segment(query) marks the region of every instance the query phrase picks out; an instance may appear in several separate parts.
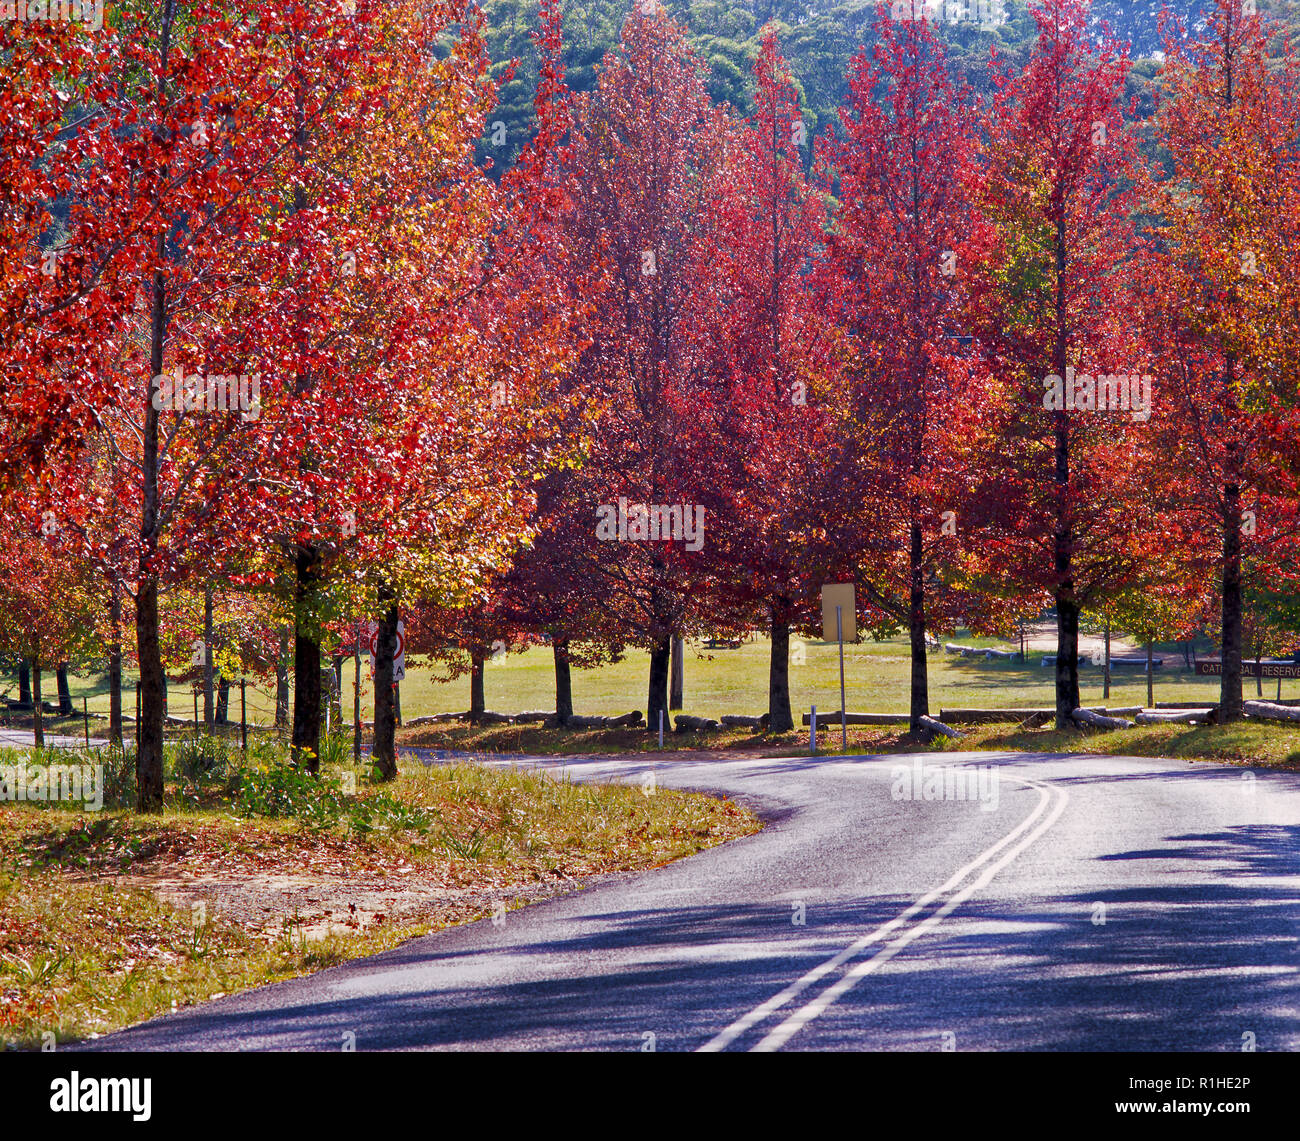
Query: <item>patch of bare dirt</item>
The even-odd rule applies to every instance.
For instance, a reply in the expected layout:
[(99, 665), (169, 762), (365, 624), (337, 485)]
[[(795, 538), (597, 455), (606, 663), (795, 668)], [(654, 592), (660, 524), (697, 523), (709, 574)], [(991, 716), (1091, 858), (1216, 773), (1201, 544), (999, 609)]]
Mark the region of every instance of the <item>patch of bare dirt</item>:
[(346, 876), (225, 871), (218, 873), (187, 872), (171, 867), (133, 871), (110, 878), (117, 887), (149, 890), (163, 900), (187, 911), (201, 904), (200, 918), (228, 920), (268, 942), (282, 937), (291, 929), (295, 939), (323, 939), (329, 936), (363, 933), (380, 925), (427, 923), (439, 927), (492, 914), (499, 904), (509, 909), (569, 891), (596, 877), (575, 878), (555, 875), (529, 883), (461, 885), (427, 867), (397, 866), (389, 874)]

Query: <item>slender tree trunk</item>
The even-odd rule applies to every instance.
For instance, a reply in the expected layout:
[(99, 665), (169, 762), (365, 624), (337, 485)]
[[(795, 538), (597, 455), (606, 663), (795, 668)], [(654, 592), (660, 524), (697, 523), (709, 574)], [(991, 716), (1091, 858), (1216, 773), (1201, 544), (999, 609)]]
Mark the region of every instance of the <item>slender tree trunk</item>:
[(1146, 647), (1147, 659), (1147, 685), (1148, 707), (1154, 710), (1154, 682), (1153, 659), (1153, 645), (1149, 640)]
[(140, 675), (141, 715), (137, 730), (137, 804), (139, 811), (161, 812), (163, 800), (163, 729), (165, 682), (159, 646), (157, 580), (150, 577), (141, 582), (137, 597), (136, 613), (137, 651)]
[(1238, 486), (1230, 485), (1225, 489), (1223, 527), (1221, 639), (1222, 672), (1219, 723), (1228, 723), (1242, 718), (1242, 599), (1241, 576), (1241, 521), (1240, 492)]
[(279, 637), (279, 653), (276, 669), (276, 692), (275, 725), (278, 729), (288, 726), (290, 689), (289, 684), (289, 660), (288, 631), (287, 627), (281, 627)]
[(214, 720), (214, 724), (225, 725), (229, 723), (229, 702), (230, 680), (223, 675), (218, 676), (217, 693)]
[(41, 679), (42, 675), (39, 657), (33, 657), (31, 661), (31, 670), (34, 716), (34, 742), (35, 748), (40, 749), (44, 747), (44, 734)]
[(475, 721), (485, 712), (484, 659), (479, 653), (475, 652), (471, 654), (471, 687), (469, 712), (471, 721)]
[[(139, 560), (141, 572), (137, 595), (136, 614), (137, 655), (140, 678), (140, 720), (136, 728), (137, 754), (137, 807), (140, 812), (162, 812), (163, 800), (163, 727), (165, 715), (166, 687), (160, 652), (158, 610), (158, 581), (150, 565), (157, 543), (159, 455), (159, 417), (150, 400), (146, 401), (144, 420), (141, 539), (143, 547)], [(161, 375), (167, 322), (165, 278), (160, 270), (154, 273), (151, 321), (151, 377)], [(166, 257), (165, 238), (160, 237), (157, 251), (161, 260)]]
[[(1058, 647), (1056, 661), (1056, 728), (1060, 730), (1073, 726), (1072, 713), (1079, 705), (1078, 643), (1079, 607), (1075, 596), (1072, 569), (1074, 535), (1068, 512), (1070, 477), (1070, 423), (1068, 413), (1063, 409), (1056, 412), (1054, 422), (1056, 525), (1054, 536), (1054, 561), (1057, 585), (1054, 594), (1056, 605), (1058, 632)], [(1065, 376), (1067, 351), (1066, 248), (1066, 222), (1064, 206), (1057, 206), (1055, 221), (1055, 278), (1056, 290), (1055, 311), (1056, 333), (1053, 364), (1056, 375)]]
[(573, 717), (572, 683), (570, 662), (568, 654), (569, 638), (553, 637), (552, 642), (556, 684), (556, 719), (559, 726), (567, 726)]
[(123, 739), (122, 706), (121, 604), (120, 584), (114, 582), (112, 588), (110, 611), (112, 638), (109, 648), (109, 687), (110, 693), (109, 736), (112, 743), (121, 746)]
[(669, 712), (668, 705), (668, 687), (671, 652), (671, 636), (665, 636), (651, 649), (650, 656), (647, 725), (651, 731), (657, 731), (659, 714), (662, 710), (667, 725)]
[(19, 702), (25, 704), (32, 704), (32, 694), (29, 662), (24, 659), (19, 662), (18, 670), (19, 692)]
[(203, 693), (203, 716), (206, 734), (211, 735), (213, 726), (213, 693), (214, 681), (213, 658), (213, 594), (211, 581), (204, 583), (204, 606)]
[(317, 631), (317, 590), (320, 574), (317, 552), (309, 546), (301, 545), (297, 548), (295, 593), (294, 682), (292, 753), (294, 761), (313, 773), (318, 772), (322, 714), (321, 701), (321, 658), (319, 638)]
[(1257, 646), (1255, 658), (1256, 672), (1257, 696), (1262, 698), (1262, 646)]
[(683, 709), (684, 693), (684, 639), (679, 636), (674, 636), (672, 642), (670, 669), (669, 707), (673, 710), (679, 710)]
[(1104, 698), (1109, 699), (1111, 691), (1111, 626), (1108, 620), (1105, 627), (1105, 649), (1104, 672)]
[(399, 616), (396, 598), (386, 585), (379, 589), (380, 613), (377, 624), (374, 671), (375, 721), (372, 757), (381, 780), (388, 781), (396, 778), (398, 772), (395, 755), (396, 708), (393, 669), (397, 646), (397, 627)]
[(1059, 585), (1055, 593), (1058, 634), (1058, 646), (1056, 662), (1056, 729), (1066, 729), (1073, 725), (1072, 712), (1080, 706), (1078, 659), (1079, 608), (1075, 598), (1072, 571), (1073, 530), (1065, 515), (1064, 500), (1068, 492), (1070, 451), (1066, 414), (1059, 412), (1056, 433), (1056, 474), (1057, 492), (1062, 504), (1059, 509), (1057, 529), (1054, 538), (1054, 559)]
[(356, 751), (354, 757), (359, 759), (361, 732), (362, 734), (360, 695), (361, 639), (361, 626), (358, 620), (355, 637), (353, 658), (354, 662), (354, 687), (353, 724), (355, 736), (354, 747)]
[(69, 716), (74, 712), (70, 690), (68, 671), (68, 662), (58, 663), (56, 670), (56, 683), (58, 699), (59, 714), (64, 717)]
[(929, 716), (928, 697), (928, 661), (925, 641), (926, 627), (923, 538), (922, 528), (918, 522), (913, 522), (910, 528), (910, 594), (909, 617), (911, 659), (910, 716), (909, 728), (912, 734), (920, 734), (922, 730), (920, 718)]
[[(165, 348), (169, 327), (166, 275), (162, 267), (173, 257), (168, 248), (168, 227), (160, 229), (155, 249), (156, 264), (151, 283), (150, 340), (150, 366), (144, 406), (141, 458), (141, 517), (136, 616), (137, 654), (140, 677), (140, 716), (136, 729), (137, 808), (142, 812), (163, 811), (164, 775), (163, 732), (167, 691), (160, 650), (158, 607), (158, 580), (154, 562), (159, 542), (159, 413), (152, 400), (152, 379), (163, 374)], [(174, 4), (164, 4), (161, 15), (158, 89), (155, 96), (160, 120), (154, 124), (160, 140), (169, 66), (170, 37), (175, 15)], [(159, 186), (165, 184), (170, 176), (168, 165), (163, 164)], [(164, 206), (157, 194), (152, 205), (161, 214)]]
[(769, 677), (768, 733), (781, 733), (793, 731), (794, 727), (789, 686), (789, 654), (791, 606), (786, 596), (776, 598), (770, 608), (770, 627), (771, 649)]

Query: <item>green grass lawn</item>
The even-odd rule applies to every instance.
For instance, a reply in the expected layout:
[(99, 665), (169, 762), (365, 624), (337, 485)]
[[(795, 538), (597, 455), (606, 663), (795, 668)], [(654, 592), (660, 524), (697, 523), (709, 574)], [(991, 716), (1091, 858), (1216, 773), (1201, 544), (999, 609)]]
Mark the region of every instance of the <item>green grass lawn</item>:
[[(1054, 703), (1052, 670), (1041, 667), (1042, 654), (1031, 652), (1028, 664), (995, 664), (966, 660), (939, 652), (930, 655), (930, 711), (956, 707), (1048, 707)], [(685, 666), (685, 713), (713, 717), (728, 714), (758, 714), (767, 710), (768, 640), (756, 638), (735, 649), (706, 650), (688, 645)], [(907, 645), (902, 640), (846, 646), (845, 653), (846, 695), (850, 711), (907, 712), (910, 669)], [(488, 708), (502, 713), (554, 709), (553, 660), (548, 647), (533, 647), (486, 665), (485, 688)], [(619, 663), (573, 674), (574, 711), (586, 714), (614, 714), (647, 709), (648, 654), (635, 650)], [(825, 711), (839, 708), (838, 658), (835, 643), (808, 642), (792, 654), (790, 682), (793, 705), (799, 715), (814, 704)], [(400, 690), (403, 718), (467, 709), (469, 702), (469, 679), (437, 683), (429, 670), (412, 662)], [(1197, 677), (1184, 668), (1181, 653), (1164, 652), (1165, 666), (1155, 674), (1156, 701), (1217, 701), (1218, 680)], [(1146, 681), (1140, 669), (1114, 670), (1110, 705), (1138, 705), (1146, 703)], [(92, 713), (108, 714), (108, 697), (105, 677), (73, 677), (71, 687), (79, 714), (84, 695)], [(271, 691), (249, 685), (248, 714), (251, 723), (267, 725), (273, 721), (274, 701)], [(1102, 670), (1085, 663), (1081, 668), (1083, 704), (1102, 704)], [(173, 683), (170, 688), (170, 714), (183, 719), (193, 718), (194, 703), (189, 684)], [(354, 674), (350, 658), (344, 664), (344, 717), (351, 719)], [(373, 695), (362, 661), (362, 718), (373, 719)], [(128, 717), (134, 713), (134, 677), (127, 680), (124, 704)], [(239, 690), (231, 689), (230, 719), (239, 723)], [(1283, 683), (1283, 697), (1300, 697), (1300, 681)], [(16, 680), (10, 675), (0, 687), (15, 696)], [(52, 699), (53, 675), (46, 675), (45, 700)], [(993, 644), (988, 640), (962, 638), (962, 645)], [(1276, 682), (1264, 686), (1267, 698), (1276, 697)], [(1247, 679), (1246, 697), (1256, 697), (1255, 684)], [(72, 723), (60, 723), (62, 731), (78, 731)]]

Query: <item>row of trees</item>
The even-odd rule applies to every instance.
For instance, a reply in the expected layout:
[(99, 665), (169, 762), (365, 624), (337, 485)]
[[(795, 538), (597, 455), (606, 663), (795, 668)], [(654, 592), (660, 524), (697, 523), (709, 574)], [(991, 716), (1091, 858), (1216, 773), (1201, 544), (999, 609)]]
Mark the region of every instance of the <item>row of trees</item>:
[(478, 154), (496, 99), (479, 15), (458, 1), (224, 6), (223, 12), (166, 0), (119, 10), (95, 36), (68, 24), (5, 26), (0, 150), (5, 483), (0, 638), (32, 660), (63, 661), (76, 645), (102, 644), (119, 679), (124, 653), (139, 663), (142, 707), (137, 758), (141, 808), (161, 806), (164, 665), (200, 648), (200, 669), (281, 671), (293, 661), (293, 749), (309, 768), (319, 752), (321, 658), (353, 651), (362, 619), (377, 619), (375, 760), (394, 774), (391, 670), (400, 619), (410, 648), (473, 670), (478, 705), (484, 660), (530, 634), (551, 640), (561, 722), (573, 712), (569, 672), (638, 646), (649, 650), (648, 722), (665, 709), (674, 638), (763, 628), (771, 634), (769, 728), (792, 728), (787, 669), (790, 631), (811, 626), (822, 582), (853, 578), (868, 628), (911, 636), (913, 728), (927, 711), (925, 634), (960, 622), (997, 631), (1051, 603), (1058, 614), (1057, 721), (1079, 706), (1077, 631), (1084, 610), (1135, 626), (1219, 601), (1225, 718), (1240, 715), (1244, 598), (1282, 622), (1300, 570), (1296, 431), (1297, 275), (1286, 259), (1300, 221), (1299, 70), (1289, 47), (1271, 54), (1259, 19), (1222, 0), (1202, 40), (1170, 24), (1158, 111), (1141, 129), (1122, 113), (1128, 65), (1122, 46), (1093, 32), (1083, 0), (1042, 0), (1035, 48), (1024, 66), (991, 65), (992, 98), (975, 97), (922, 12), (876, 13), (876, 47), (854, 59), (838, 127), (813, 139), (774, 26), (761, 37), (748, 116), (716, 103), (682, 29), (653, 4), (635, 3), (589, 95), (567, 89), (558, 5), (542, 3), (533, 139), (499, 180)]

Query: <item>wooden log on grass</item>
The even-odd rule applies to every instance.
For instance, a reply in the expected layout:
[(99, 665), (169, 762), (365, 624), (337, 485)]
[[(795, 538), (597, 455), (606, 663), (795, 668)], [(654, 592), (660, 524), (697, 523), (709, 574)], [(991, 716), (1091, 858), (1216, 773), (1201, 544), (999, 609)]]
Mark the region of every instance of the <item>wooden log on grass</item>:
[(955, 739), (959, 739), (963, 737), (962, 733), (939, 721), (928, 716), (922, 716), (918, 720), (921, 727), (934, 735), (939, 735)]
[(1078, 725), (1107, 730), (1115, 730), (1132, 728), (1134, 723), (1126, 719), (1110, 717), (1085, 708), (1078, 708), (1073, 711), (1072, 718)]
[(688, 731), (710, 731), (722, 729), (721, 723), (717, 720), (680, 714), (675, 719), (676, 732), (680, 733)]
[[(905, 725), (911, 723), (909, 714), (867, 713), (847, 712), (843, 718), (846, 725)], [(818, 713), (818, 726), (839, 725), (841, 720), (839, 710)], [(811, 714), (802, 714), (803, 725), (809, 725), (811, 721)]]
[(1256, 701), (1243, 701), (1243, 710), (1248, 716), (1259, 719), (1294, 722), (1300, 721), (1300, 708), (1278, 704), (1274, 702)]
[(423, 725), (447, 722), (468, 717), (468, 713), (446, 713), (433, 715), (423, 715), (408, 719), (404, 723), (404, 727), (418, 727)]
[[(1035, 727), (1055, 718), (1055, 708), (1012, 708), (1004, 709), (963, 708), (959, 709), (940, 709), (939, 720), (949, 725), (974, 724), (1016, 723), (1023, 725), (1030, 724)], [(1108, 709), (1104, 706), (1086, 707), (1089, 712), (1105, 715), (1118, 716), (1136, 714), (1142, 707), (1131, 707), (1123, 709)]]
[(544, 723), (555, 718), (555, 712), (539, 711), (526, 711), (514, 715), (512, 719), (515, 723), (521, 724), (538, 723)]
[(739, 728), (765, 729), (768, 723), (768, 714), (763, 714), (758, 716), (736, 715), (724, 715), (720, 718), (722, 727)]
[(643, 717), (640, 711), (633, 711), (623, 715), (613, 716), (596, 715), (592, 716), (585, 716), (575, 715), (570, 719), (568, 727), (579, 729), (633, 727), (639, 727), (643, 721)]
[(1205, 724), (1210, 723), (1213, 711), (1209, 708), (1174, 711), (1141, 711), (1136, 716), (1136, 722), (1140, 725), (1183, 724)]

